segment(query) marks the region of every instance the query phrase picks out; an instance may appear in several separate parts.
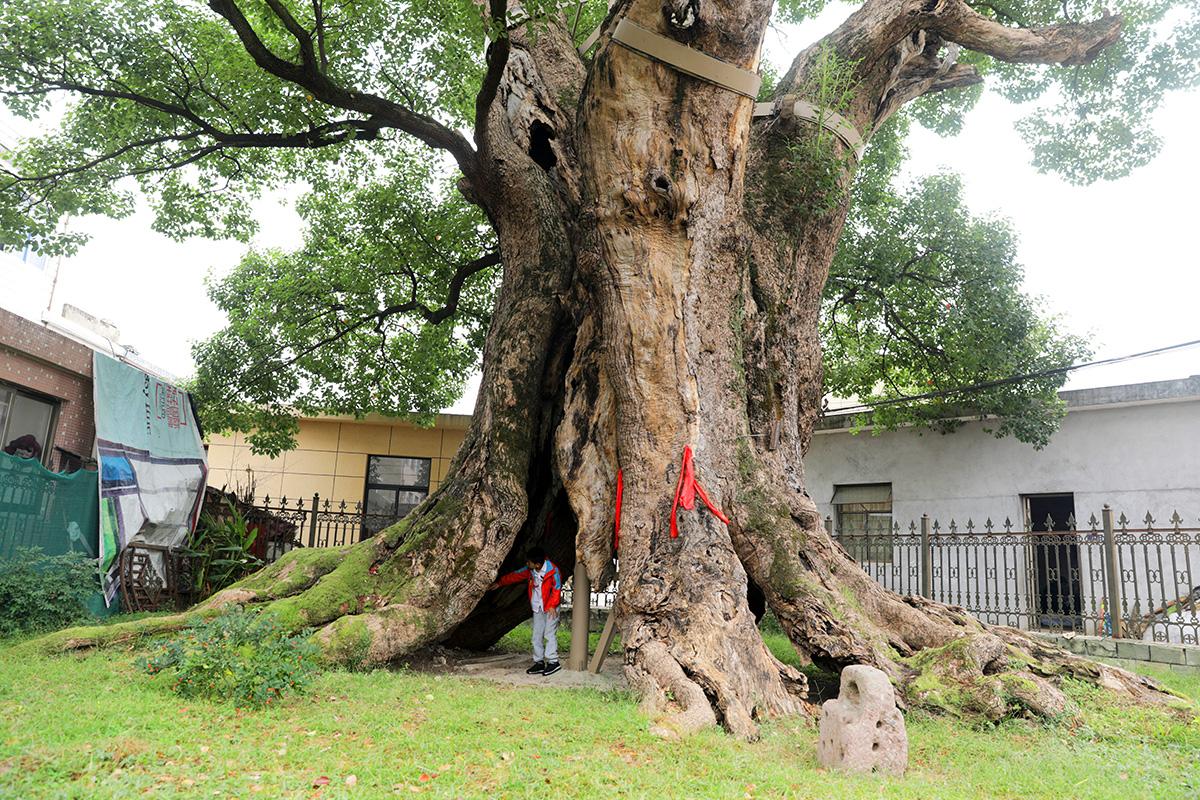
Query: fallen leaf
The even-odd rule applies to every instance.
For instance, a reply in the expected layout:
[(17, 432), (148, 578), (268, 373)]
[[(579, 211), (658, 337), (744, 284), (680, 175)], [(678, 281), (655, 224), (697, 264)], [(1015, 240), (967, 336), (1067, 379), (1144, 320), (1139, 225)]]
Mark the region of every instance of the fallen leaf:
[(330, 779), (326, 776), (319, 776), (313, 780), (313, 786), (318, 787), (327, 785), (330, 783)]
[(419, 777), (419, 781), (426, 782), (430, 780), (432, 776), (427, 773), (421, 773)]
[(355, 786), (358, 780), (356, 775), (351, 774), (346, 777), (345, 781), (346, 785), (351, 786)]

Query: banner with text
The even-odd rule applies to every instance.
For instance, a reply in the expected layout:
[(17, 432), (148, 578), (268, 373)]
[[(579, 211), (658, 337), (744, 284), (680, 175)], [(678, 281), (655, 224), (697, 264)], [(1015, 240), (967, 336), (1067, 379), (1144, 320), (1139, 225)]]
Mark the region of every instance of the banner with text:
[(94, 397), (100, 482), (100, 515), (99, 546), (106, 601), (111, 605), (118, 592), (119, 553), (130, 541), (169, 546), (183, 546), (195, 527), (202, 505), (207, 473), (206, 458), (199, 431), (187, 393), (177, 387), (132, 366), (97, 353), (94, 358)]

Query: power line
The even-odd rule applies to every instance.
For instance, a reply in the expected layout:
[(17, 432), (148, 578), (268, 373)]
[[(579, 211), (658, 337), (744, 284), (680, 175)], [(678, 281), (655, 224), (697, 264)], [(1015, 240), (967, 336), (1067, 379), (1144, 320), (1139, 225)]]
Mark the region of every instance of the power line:
[(1126, 355), (1059, 367), (992, 380), (950, 389), (938, 390), (921, 394), (891, 398), (874, 402), (836, 408), (826, 410), (826, 414), (867, 411), (880, 407), (909, 403), (915, 401), (960, 395), (1039, 378), (1065, 374), (1072, 371), (1085, 368), (1119, 363), (1200, 345), (1199, 339)]

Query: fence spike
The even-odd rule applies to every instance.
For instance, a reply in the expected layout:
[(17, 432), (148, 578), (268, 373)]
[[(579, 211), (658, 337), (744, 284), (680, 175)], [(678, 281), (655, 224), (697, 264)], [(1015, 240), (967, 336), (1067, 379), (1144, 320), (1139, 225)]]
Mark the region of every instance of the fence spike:
[(264, 498), (263, 505), (269, 507), (271, 499), (269, 494)]
[(344, 513), (347, 507), (346, 502), (343, 498), (339, 504), (339, 513)]
[(957, 526), (954, 518), (952, 516), (949, 526), (948, 530), (951, 535), (957, 535)]
[(985, 532), (990, 535), (992, 534), (994, 526), (990, 516), (985, 520)]
[(1088, 522), (1091, 531), (1095, 532), (1100, 524), (1093, 511), (1090, 515)]
[(1055, 528), (1055, 523), (1051, 514), (1048, 512), (1045, 522), (1045, 528), (1047, 532), (1052, 532)]
[(1010, 518), (1006, 516), (1004, 523), (1004, 527), (1007, 534), (1012, 532), (1012, 523)]
[(914, 520), (910, 520), (909, 530), (910, 534), (915, 534), (917, 531), (917, 525)]
[(284, 495), (281, 500), (280, 502), (280, 506), (286, 508), (288, 501), (286, 495)]
[(932, 529), (935, 535), (939, 533), (940, 529), (940, 523), (935, 519), (932, 525)]
[(1066, 523), (1067, 523), (1067, 529), (1071, 531), (1075, 531), (1077, 522), (1073, 511), (1069, 513)]
[(1154, 518), (1148, 510), (1143, 520), (1147, 531), (1151, 531), (1155, 522)]
[(974, 524), (972, 518), (969, 517), (966, 526), (966, 530), (968, 534), (973, 534), (974, 530)]
[(1127, 527), (1129, 521), (1126, 516), (1123, 512), (1121, 512), (1117, 521), (1120, 528), (1124, 531)]
[(1176, 509), (1173, 513), (1169, 521), (1174, 529), (1177, 533), (1182, 526), (1183, 520)]

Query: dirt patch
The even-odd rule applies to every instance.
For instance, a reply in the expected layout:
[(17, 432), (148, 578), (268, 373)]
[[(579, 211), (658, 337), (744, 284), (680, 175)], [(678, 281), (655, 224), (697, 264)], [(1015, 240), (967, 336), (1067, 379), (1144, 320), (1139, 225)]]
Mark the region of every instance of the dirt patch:
[(403, 663), (411, 669), (434, 674), (447, 674), (481, 679), (512, 686), (549, 686), (563, 688), (627, 689), (620, 657), (608, 656), (599, 674), (567, 669), (568, 656), (565, 652), (561, 656), (562, 670), (550, 676), (529, 675), (524, 671), (532, 664), (529, 654), (468, 651), (436, 646), (416, 652)]

